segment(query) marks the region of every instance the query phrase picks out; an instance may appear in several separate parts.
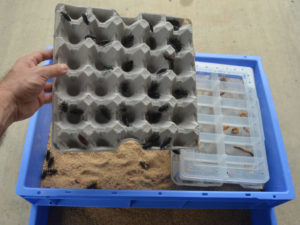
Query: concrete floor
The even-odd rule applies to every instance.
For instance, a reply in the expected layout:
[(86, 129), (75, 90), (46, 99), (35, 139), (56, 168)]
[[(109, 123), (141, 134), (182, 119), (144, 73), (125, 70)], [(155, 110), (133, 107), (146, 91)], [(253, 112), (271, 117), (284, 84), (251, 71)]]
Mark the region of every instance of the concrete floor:
[[(129, 1), (87, 0), (83, 1), (63, 1), (71, 4), (97, 7), (114, 8), (123, 16), (135, 16), (140, 12), (152, 12), (189, 17), (193, 21), (194, 43), (197, 52), (255, 55), (262, 57), (265, 72), (268, 76), (287, 152), (297, 194), (300, 194), (300, 152), (298, 148), (300, 144), (299, 133), (300, 122), (298, 118), (300, 111), (300, 77), (300, 0), (254, 0), (250, 1), (244, 0), (215, 0), (207, 1), (203, 0)], [(1, 34), (0, 43), (0, 77), (4, 76), (18, 57), (52, 44), (53, 40), (54, 12), (56, 1), (22, 0), (1, 0), (0, 5), (0, 30)], [(21, 224), (27, 224), (30, 205), (15, 194), (15, 188), (28, 121), (23, 121), (14, 124), (8, 129), (0, 147), (0, 178), (1, 182), (0, 189), (0, 224), (4, 225)], [(300, 202), (295, 200), (276, 208), (277, 216), (279, 224), (300, 224), (299, 212), (300, 208)]]

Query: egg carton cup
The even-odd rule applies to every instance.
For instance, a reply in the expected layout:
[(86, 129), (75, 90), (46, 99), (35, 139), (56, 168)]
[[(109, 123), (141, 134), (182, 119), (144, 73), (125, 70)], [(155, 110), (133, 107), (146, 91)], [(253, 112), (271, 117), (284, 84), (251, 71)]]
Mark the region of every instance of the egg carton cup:
[(115, 10), (89, 8), (58, 4), (56, 8), (55, 19), (54, 46), (54, 63), (66, 63), (70, 69), (65, 76), (55, 79), (53, 90), (52, 144), (55, 150), (62, 151), (100, 151), (115, 150), (124, 141), (131, 139), (138, 141), (144, 149), (154, 150), (161, 149), (188, 148), (197, 146), (199, 137), (199, 125), (197, 121), (196, 77), (191, 25), (189, 21), (185, 19), (152, 14), (141, 13), (135, 18), (120, 17)]
[(259, 104), (256, 91), (252, 68), (209, 63), (196, 62), (197, 78), (198, 110), (198, 120), (200, 128), (200, 144), (198, 148), (194, 148), (174, 151), (172, 153), (172, 178), (175, 183), (179, 185), (196, 186), (221, 186), (225, 183), (239, 184), (243, 187), (247, 188), (262, 189), (264, 184), (269, 180), (269, 174), (266, 156), (266, 151), (264, 141), (264, 135)]

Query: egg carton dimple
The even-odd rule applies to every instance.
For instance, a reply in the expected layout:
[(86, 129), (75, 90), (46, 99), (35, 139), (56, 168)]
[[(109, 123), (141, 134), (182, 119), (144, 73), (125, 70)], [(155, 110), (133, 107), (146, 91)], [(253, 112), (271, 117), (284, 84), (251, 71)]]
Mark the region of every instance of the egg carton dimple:
[(135, 18), (120, 17), (115, 10), (78, 7), (62, 4), (57, 4), (55, 14), (54, 49), (54, 63), (64, 63), (68, 65), (69, 71), (65, 76), (55, 79), (53, 90), (53, 100), (52, 139), (53, 147), (59, 151), (91, 151), (114, 150), (125, 140), (134, 139), (138, 141), (144, 149), (167, 149), (195, 147), (198, 143), (199, 127), (197, 119), (196, 77), (191, 25), (190, 20), (162, 15), (141, 13)]

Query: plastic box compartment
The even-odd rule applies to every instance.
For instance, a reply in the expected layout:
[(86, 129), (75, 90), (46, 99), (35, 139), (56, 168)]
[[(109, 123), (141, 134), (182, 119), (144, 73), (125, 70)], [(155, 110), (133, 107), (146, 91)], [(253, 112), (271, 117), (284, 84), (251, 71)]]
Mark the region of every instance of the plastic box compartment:
[[(252, 225), (277, 225), (275, 210), (272, 208), (269, 209), (253, 210), (251, 210), (251, 219)], [(38, 206), (32, 205), (28, 225), (47, 225), (48, 221), (49, 206)]]
[(34, 114), (30, 120), (24, 148), (16, 190), (17, 194), (33, 204), (44, 206), (78, 206), (101, 207), (120, 207), (143, 208), (221, 208), (265, 209), (270, 208), (296, 198), (284, 146), (267, 78), (263, 71), (261, 57), (208, 54), (197, 54), (196, 56), (196, 61), (208, 62), (251, 67), (254, 72), (256, 87), (261, 109), (262, 120), (264, 128), (264, 132), (270, 179), (265, 185), (265, 189), (263, 192), (241, 191), (196, 191), (174, 190), (108, 190), (68, 189), (40, 188), (40, 178), (47, 145), (51, 118), (51, 105), (44, 105), (39, 111)]

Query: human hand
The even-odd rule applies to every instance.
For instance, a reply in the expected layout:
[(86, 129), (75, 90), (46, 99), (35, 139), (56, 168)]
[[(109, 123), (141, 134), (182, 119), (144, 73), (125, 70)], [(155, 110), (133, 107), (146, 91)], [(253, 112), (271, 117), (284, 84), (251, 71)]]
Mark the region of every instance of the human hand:
[[(42, 50), (25, 56), (18, 59), (12, 68), (0, 83), (0, 120), (3, 127), (3, 120), (7, 120), (8, 126), (13, 122), (25, 119), (29, 117), (40, 107), (44, 104), (49, 104), (52, 100), (52, 94), (47, 92), (52, 92), (52, 83), (46, 81), (51, 78), (64, 75), (68, 69), (67, 65), (63, 64), (59, 64), (44, 66), (39, 66), (38, 64), (43, 61), (48, 59), (52, 59), (53, 54), (53, 50)], [(3, 112), (5, 114), (10, 114), (8, 118), (4, 118)], [(0, 133), (1, 135), (1, 128)]]

